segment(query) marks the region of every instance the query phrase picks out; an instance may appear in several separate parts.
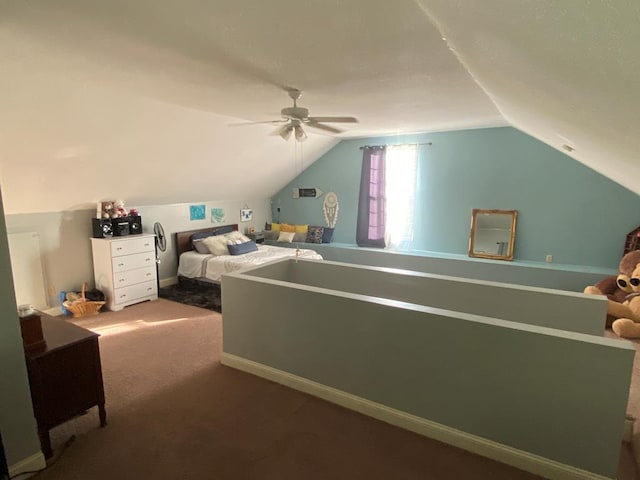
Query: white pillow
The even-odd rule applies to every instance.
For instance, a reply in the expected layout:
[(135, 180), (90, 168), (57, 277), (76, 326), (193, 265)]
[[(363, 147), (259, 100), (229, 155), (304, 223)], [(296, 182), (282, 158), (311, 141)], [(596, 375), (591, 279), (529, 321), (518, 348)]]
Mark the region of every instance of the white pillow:
[(230, 255), (227, 246), (227, 240), (223, 234), (218, 236), (211, 236), (204, 239), (203, 242), (206, 246), (211, 254), (218, 256), (225, 255)]
[[(240, 243), (245, 243), (251, 240), (239, 231), (233, 231), (223, 235), (229, 240), (240, 240), (239, 244)], [(237, 243), (239, 242), (234, 242)]]
[(295, 235), (295, 232), (283, 232), (281, 231), (280, 233), (277, 241), (279, 242), (292, 243), (293, 239)]

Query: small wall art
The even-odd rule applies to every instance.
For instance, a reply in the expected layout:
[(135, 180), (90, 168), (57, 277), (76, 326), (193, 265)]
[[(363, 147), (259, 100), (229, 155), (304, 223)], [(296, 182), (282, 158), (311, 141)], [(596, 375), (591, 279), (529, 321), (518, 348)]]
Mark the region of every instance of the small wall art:
[(221, 223), (225, 222), (226, 218), (225, 217), (225, 213), (223, 208), (212, 208), (211, 211), (211, 223)]
[(240, 216), (241, 222), (247, 222), (252, 220), (253, 214), (253, 210), (249, 208), (242, 208), (240, 212)]
[(328, 192), (325, 196), (323, 203), (323, 210), (326, 223), (328, 227), (335, 228), (336, 223), (338, 217), (339, 205), (337, 194), (333, 192)]
[(205, 218), (205, 211), (206, 213), (205, 205), (190, 205), (190, 219), (191, 221), (198, 220), (204, 220)]

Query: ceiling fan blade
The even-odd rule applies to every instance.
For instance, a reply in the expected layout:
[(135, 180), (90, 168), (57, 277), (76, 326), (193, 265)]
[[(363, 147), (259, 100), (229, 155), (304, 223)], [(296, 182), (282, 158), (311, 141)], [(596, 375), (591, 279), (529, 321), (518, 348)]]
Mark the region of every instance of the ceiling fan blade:
[(315, 120), (306, 122), (306, 125), (313, 128), (333, 133), (341, 133), (344, 131), (330, 126), (321, 124), (316, 122)]
[(312, 116), (314, 117), (308, 117), (309, 121), (321, 122), (336, 123), (358, 123), (358, 119), (354, 117), (318, 117)]
[(279, 120), (262, 121), (254, 122), (246, 122), (229, 124), (227, 125), (233, 127), (238, 126), (254, 125), (261, 124), (278, 124), (288, 121), (284, 119)]

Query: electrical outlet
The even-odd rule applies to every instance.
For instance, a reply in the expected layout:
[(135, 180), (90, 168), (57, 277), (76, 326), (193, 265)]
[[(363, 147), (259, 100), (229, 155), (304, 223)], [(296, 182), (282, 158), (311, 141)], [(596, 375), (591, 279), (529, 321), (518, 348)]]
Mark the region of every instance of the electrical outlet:
[(49, 285), (48, 290), (48, 295), (52, 296), (56, 294), (56, 290), (54, 286), (53, 285)]
[(546, 262), (548, 263), (552, 263), (553, 261), (553, 255), (546, 255)]

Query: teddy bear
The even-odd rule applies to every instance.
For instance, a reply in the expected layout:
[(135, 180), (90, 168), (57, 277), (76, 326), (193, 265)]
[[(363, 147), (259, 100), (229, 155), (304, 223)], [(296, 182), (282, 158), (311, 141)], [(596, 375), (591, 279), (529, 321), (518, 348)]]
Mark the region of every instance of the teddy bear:
[(117, 200), (114, 204), (115, 212), (118, 218), (124, 217), (128, 216), (128, 213), (125, 207), (125, 202), (122, 200)]
[(115, 215), (115, 206), (113, 201), (105, 201), (101, 202), (101, 218), (106, 219), (116, 218)]
[[(627, 295), (633, 293), (631, 280), (637, 265), (640, 264), (640, 250), (634, 250), (624, 255), (620, 261), (619, 266), (619, 274), (616, 276), (610, 276), (601, 280), (594, 285), (588, 286), (583, 290), (585, 294), (604, 295), (608, 298), (606, 327), (611, 327), (614, 320), (620, 318), (626, 318), (633, 317), (627, 306), (624, 305)], [(637, 319), (640, 321), (640, 311)]]
[(612, 324), (612, 330), (619, 336), (623, 338), (640, 338), (640, 264), (638, 264), (633, 272), (629, 281), (633, 292), (628, 295), (626, 300), (622, 305), (628, 309), (629, 313), (626, 317), (616, 319)]

